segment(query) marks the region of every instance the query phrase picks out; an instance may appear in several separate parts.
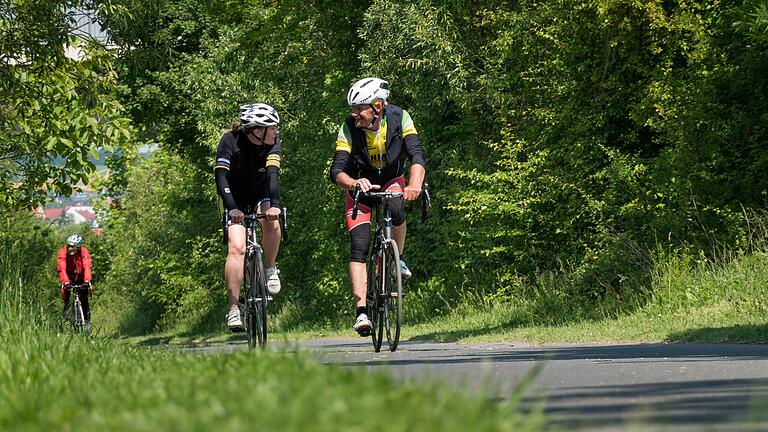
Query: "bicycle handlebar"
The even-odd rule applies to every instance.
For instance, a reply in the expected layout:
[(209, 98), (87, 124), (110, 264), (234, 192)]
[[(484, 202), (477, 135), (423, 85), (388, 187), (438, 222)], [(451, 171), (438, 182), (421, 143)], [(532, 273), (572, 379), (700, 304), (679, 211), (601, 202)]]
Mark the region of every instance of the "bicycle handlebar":
[[(287, 208), (283, 207), (280, 214), (279, 218), (282, 222), (281, 227), (283, 235), (281, 236), (283, 241), (287, 241), (288, 237), (288, 223)], [(249, 213), (244, 215), (244, 221), (249, 222), (253, 222), (260, 219), (266, 219), (266, 215), (262, 213)]]
[(384, 198), (392, 198), (399, 197), (403, 196), (403, 192), (381, 191), (374, 191), (362, 192), (359, 186), (356, 186), (355, 189), (354, 201), (352, 215), (352, 220), (356, 220), (358, 209), (359, 200), (360, 196)]
[[(390, 198), (400, 197), (403, 196), (403, 192), (399, 192), (385, 191), (381, 192), (375, 191), (362, 192), (359, 186), (355, 186), (354, 200), (351, 220), (356, 220), (360, 195), (369, 197)], [(431, 206), (431, 197), (428, 183), (424, 182), (422, 190), (422, 222), (424, 222), (428, 219)]]

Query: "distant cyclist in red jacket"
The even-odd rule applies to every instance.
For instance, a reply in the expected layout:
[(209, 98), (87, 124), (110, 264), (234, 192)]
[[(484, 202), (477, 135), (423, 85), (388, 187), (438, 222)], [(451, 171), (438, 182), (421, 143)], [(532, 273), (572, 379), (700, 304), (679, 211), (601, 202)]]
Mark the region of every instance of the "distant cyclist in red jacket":
[(92, 281), (91, 262), (91, 257), (88, 251), (83, 245), (84, 240), (80, 235), (74, 234), (67, 238), (67, 245), (61, 248), (58, 254), (57, 267), (58, 273), (61, 283), (61, 295), (64, 302), (64, 311), (65, 317), (68, 313), (68, 309), (70, 296), (70, 289), (72, 285), (81, 285), (80, 298), (86, 323), (86, 327), (90, 327), (90, 318), (89, 297), (92, 292), (91, 279)]

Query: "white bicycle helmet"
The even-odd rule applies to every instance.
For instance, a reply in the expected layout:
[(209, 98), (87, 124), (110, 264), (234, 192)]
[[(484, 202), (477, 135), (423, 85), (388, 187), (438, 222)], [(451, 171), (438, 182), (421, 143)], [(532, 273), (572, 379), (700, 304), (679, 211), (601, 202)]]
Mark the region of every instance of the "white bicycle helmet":
[(280, 122), (280, 121), (277, 111), (269, 105), (262, 103), (241, 105), (240, 121), (242, 125), (247, 128), (277, 126)]
[(67, 245), (70, 246), (82, 246), (83, 242), (84, 242), (83, 238), (79, 235), (77, 234), (73, 234), (67, 238)]
[(381, 79), (373, 77), (367, 77), (356, 82), (350, 89), (347, 96), (347, 101), (350, 106), (365, 104), (372, 104), (374, 100), (381, 99), (385, 101), (390, 94), (389, 83)]

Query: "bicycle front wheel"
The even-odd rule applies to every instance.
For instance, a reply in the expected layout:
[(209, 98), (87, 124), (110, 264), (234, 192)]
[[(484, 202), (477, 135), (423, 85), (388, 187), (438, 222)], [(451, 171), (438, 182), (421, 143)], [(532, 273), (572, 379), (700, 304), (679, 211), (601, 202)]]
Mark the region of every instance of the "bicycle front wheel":
[(383, 274), (382, 276), (384, 304), (383, 312), (384, 318), (384, 325), (390, 350), (394, 352), (398, 347), (400, 335), (402, 316), (402, 279), (400, 269), (400, 257), (396, 242), (390, 239), (384, 246), (383, 253)]
[(85, 322), (83, 308), (78, 296), (76, 294), (74, 297), (74, 318), (73, 325), (75, 332), (82, 334), (85, 330)]
[(263, 348), (267, 341), (267, 316), (268, 294), (266, 283), (265, 268), (263, 262), (263, 258), (260, 254), (256, 254), (256, 276), (255, 280), (256, 286), (256, 294), (257, 300), (255, 303), (255, 308), (257, 317), (258, 329), (258, 335), (259, 345)]
[(380, 267), (381, 269), (381, 255), (375, 247), (367, 264), (368, 276), (366, 302), (369, 318), (372, 324), (371, 333), (372, 342), (375, 352), (380, 352), (383, 336), (383, 308), (381, 292)]
[(260, 326), (259, 317), (255, 306), (256, 292), (255, 287), (256, 283), (255, 272), (256, 263), (251, 253), (246, 253), (244, 265), (244, 272), (243, 283), (245, 303), (245, 327), (248, 339), (248, 343), (249, 349), (253, 349), (260, 341)]

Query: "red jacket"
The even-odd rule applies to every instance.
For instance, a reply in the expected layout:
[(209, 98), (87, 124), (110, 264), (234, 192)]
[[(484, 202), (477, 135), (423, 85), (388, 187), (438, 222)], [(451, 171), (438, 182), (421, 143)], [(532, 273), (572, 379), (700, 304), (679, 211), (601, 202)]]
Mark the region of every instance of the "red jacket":
[(79, 252), (72, 255), (67, 254), (67, 247), (65, 246), (59, 250), (57, 262), (57, 267), (58, 273), (61, 283), (65, 283), (70, 282), (76, 284), (81, 284), (85, 281), (92, 281), (91, 264), (91, 257), (88, 251), (85, 247), (81, 247)]

